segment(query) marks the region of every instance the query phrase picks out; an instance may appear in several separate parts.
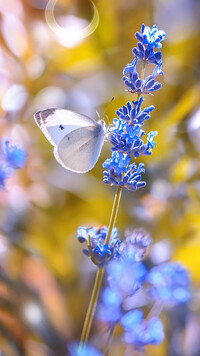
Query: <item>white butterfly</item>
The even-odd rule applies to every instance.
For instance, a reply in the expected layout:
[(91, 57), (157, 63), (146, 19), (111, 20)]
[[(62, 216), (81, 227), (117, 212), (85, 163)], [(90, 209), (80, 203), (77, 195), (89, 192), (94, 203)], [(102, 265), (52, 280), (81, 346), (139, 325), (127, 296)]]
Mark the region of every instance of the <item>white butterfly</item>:
[(34, 118), (39, 127), (49, 141), (54, 147), (54, 154), (57, 161), (65, 168), (71, 171), (79, 173), (85, 173), (92, 169), (95, 165), (99, 157), (104, 141), (106, 134), (105, 122), (101, 120), (97, 122), (94, 120), (84, 115), (67, 110), (51, 108), (43, 111), (37, 112), (34, 116)]

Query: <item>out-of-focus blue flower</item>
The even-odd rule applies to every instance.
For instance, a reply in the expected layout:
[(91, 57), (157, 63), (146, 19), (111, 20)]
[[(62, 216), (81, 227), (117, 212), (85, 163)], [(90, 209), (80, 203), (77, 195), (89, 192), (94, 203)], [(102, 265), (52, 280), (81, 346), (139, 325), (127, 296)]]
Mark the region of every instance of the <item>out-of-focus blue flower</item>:
[(167, 304), (185, 303), (189, 301), (191, 297), (190, 290), (190, 280), (189, 275), (187, 269), (182, 266), (181, 264), (177, 263), (172, 263), (168, 262), (152, 268), (149, 273), (147, 278), (148, 282), (152, 284), (152, 286), (150, 289), (150, 295), (154, 298), (159, 300)]
[(79, 226), (81, 227), (78, 227), (77, 232), (77, 239), (78, 239), (80, 243), (87, 242), (88, 242), (88, 238), (89, 234), (92, 240), (95, 236), (96, 238), (97, 232), (98, 234), (98, 229), (96, 227), (92, 227), (88, 228), (83, 226)]
[(143, 311), (139, 309), (135, 309), (126, 313), (121, 319), (121, 324), (125, 331), (123, 337), (125, 343), (131, 344), (134, 348), (139, 349), (143, 348), (145, 345), (152, 344), (159, 344), (164, 340), (164, 336), (163, 325), (159, 318), (153, 317), (148, 320), (144, 320)]
[(109, 245), (104, 243), (109, 229), (105, 226), (99, 229), (94, 227), (89, 228), (85, 227), (79, 227), (77, 230), (77, 237), (80, 243), (87, 242), (89, 248), (83, 250), (84, 254), (91, 257), (92, 261), (101, 268), (107, 262), (113, 258), (118, 257), (118, 253), (121, 242), (117, 237), (118, 233), (117, 228), (113, 228), (111, 239)]
[[(120, 119), (124, 120), (130, 124), (134, 125), (136, 124), (143, 125), (144, 121), (148, 120), (150, 117), (150, 112), (154, 110), (155, 107), (153, 105), (148, 107), (143, 110), (141, 110), (141, 105), (144, 100), (142, 95), (138, 101), (132, 101), (132, 105), (129, 101), (125, 107), (125, 105), (117, 110), (116, 113)], [(121, 121), (114, 118), (113, 123), (115, 128), (115, 130), (117, 125), (116, 121)]]
[(129, 164), (131, 157), (122, 153), (118, 152), (113, 152), (112, 157), (108, 159), (103, 163), (103, 167), (107, 169), (107, 171), (103, 171), (104, 175), (103, 183), (111, 185), (118, 185), (127, 189), (131, 191), (134, 191), (146, 185), (146, 182), (142, 181), (141, 173), (145, 172), (143, 163), (141, 163), (137, 166), (135, 163)]
[(123, 304), (126, 298), (133, 296), (141, 287), (146, 278), (147, 270), (143, 263), (137, 262), (133, 259), (129, 258), (129, 256), (123, 253), (120, 254), (118, 259), (114, 259), (108, 263), (106, 267), (107, 281), (107, 286), (104, 290), (101, 295), (101, 301), (98, 306), (97, 311), (97, 318), (103, 322), (107, 324), (108, 328), (113, 328), (113, 326), (117, 324), (126, 311)]
[(107, 266), (107, 271), (108, 281), (110, 288), (118, 291), (118, 293), (124, 297), (132, 295), (140, 288), (146, 277), (147, 271), (146, 266), (142, 263), (133, 261), (126, 258), (124, 259), (122, 258), (118, 260), (112, 260)]
[(151, 237), (142, 230), (137, 229), (132, 233), (127, 233), (124, 242), (122, 242), (119, 251), (119, 255), (117, 259), (110, 261), (106, 266), (107, 282), (107, 286), (103, 291), (101, 295), (101, 301), (98, 306), (96, 315), (98, 319), (107, 324), (108, 328), (111, 328), (119, 322), (121, 317), (128, 311), (124, 307), (124, 301), (129, 297), (133, 296), (142, 286), (146, 279), (147, 271), (146, 267), (141, 261), (146, 253), (152, 241)]
[(79, 346), (79, 342), (73, 342), (68, 345), (69, 356), (103, 356), (103, 353), (98, 350), (94, 347), (88, 344), (81, 347)]
[(162, 48), (162, 46), (161, 42), (165, 39), (166, 35), (166, 34), (163, 30), (159, 30), (157, 26), (155, 24), (151, 29), (149, 26), (145, 26), (144, 23), (141, 28), (141, 32), (137, 31), (135, 35), (138, 41), (145, 45), (146, 45), (150, 48), (152, 47), (156, 47), (160, 49)]
[(108, 287), (103, 291), (102, 295), (102, 299), (104, 303), (104, 305), (108, 308), (112, 306), (119, 307), (122, 301), (122, 297), (114, 290)]
[(13, 173), (15, 169), (18, 169), (23, 168), (26, 162), (27, 155), (25, 150), (22, 149), (17, 147), (10, 144), (8, 140), (2, 139), (0, 146), (0, 189), (4, 189), (5, 187), (5, 182), (8, 177), (12, 176)]
[(7, 163), (11, 168), (15, 169), (19, 169), (24, 167), (26, 162), (27, 156), (26, 151), (16, 146), (10, 144), (8, 140), (6, 140), (2, 142), (2, 154)]
[(5, 182), (7, 178), (11, 175), (11, 170), (2, 163), (0, 163), (0, 189), (4, 189), (5, 187)]
[(124, 258), (128, 258), (128, 260), (130, 260), (138, 262), (143, 260), (146, 255), (149, 248), (152, 243), (152, 239), (150, 235), (146, 233), (143, 229), (138, 229), (131, 232), (127, 231), (125, 240), (121, 243), (120, 250), (120, 255)]
[(115, 289), (108, 287), (106, 287), (103, 291), (101, 297), (101, 302), (98, 306), (96, 315), (99, 320), (106, 323), (111, 327), (119, 322), (120, 319), (123, 314), (121, 303), (123, 302), (123, 298), (121, 294)]

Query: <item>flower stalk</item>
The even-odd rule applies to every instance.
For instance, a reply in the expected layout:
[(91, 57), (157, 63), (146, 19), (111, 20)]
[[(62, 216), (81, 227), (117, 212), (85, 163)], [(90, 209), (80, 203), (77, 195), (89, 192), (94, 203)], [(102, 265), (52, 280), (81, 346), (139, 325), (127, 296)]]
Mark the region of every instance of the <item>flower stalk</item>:
[[(91, 298), (85, 319), (83, 328), (81, 336), (80, 345), (81, 347), (85, 345), (87, 343), (90, 332), (98, 298), (102, 283), (104, 274), (104, 266), (103, 268), (99, 268), (97, 272)], [(114, 226), (116, 221), (118, 211), (121, 197), (122, 187), (118, 186), (114, 199), (111, 215), (109, 224), (108, 233), (105, 242), (105, 244), (109, 244)]]
[(95, 283), (93, 288), (92, 295), (90, 301), (85, 319), (83, 328), (81, 336), (80, 345), (81, 347), (85, 345), (87, 343), (90, 332), (93, 319), (99, 294), (102, 283), (103, 278), (104, 274), (104, 268), (101, 269), (99, 268), (96, 275)]

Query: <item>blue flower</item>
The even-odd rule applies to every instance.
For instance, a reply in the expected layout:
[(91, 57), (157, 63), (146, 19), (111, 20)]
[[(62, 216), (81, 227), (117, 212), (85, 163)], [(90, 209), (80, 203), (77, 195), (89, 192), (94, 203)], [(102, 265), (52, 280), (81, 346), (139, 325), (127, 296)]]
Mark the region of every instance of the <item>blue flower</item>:
[(105, 226), (99, 229), (94, 227), (89, 228), (85, 227), (79, 227), (77, 230), (77, 237), (80, 243), (87, 242), (89, 248), (83, 250), (84, 254), (91, 258), (92, 261), (101, 269), (110, 259), (118, 257), (118, 253), (121, 242), (117, 237), (118, 233), (117, 228), (113, 228), (111, 239), (109, 245), (105, 243), (106, 237), (108, 233), (108, 228)]
[[(110, 138), (110, 142), (113, 144), (112, 151), (116, 151), (130, 155), (132, 155), (136, 158), (142, 155), (151, 155), (153, 147), (156, 147), (156, 143), (154, 139), (157, 134), (157, 131), (151, 131), (147, 136), (147, 142), (145, 145), (142, 139), (145, 133), (141, 128), (141, 124), (135, 124), (129, 123), (132, 121), (123, 122), (122, 119), (113, 119), (113, 127), (112, 132)], [(123, 112), (127, 113), (126, 112), (125, 107), (123, 107)], [(142, 116), (146, 115), (148, 116), (146, 112)], [(128, 117), (128, 113), (126, 116)]]
[[(136, 68), (138, 62), (137, 57), (136, 57), (131, 64), (127, 64), (123, 71), (124, 77), (123, 75), (123, 80), (125, 84), (125, 85), (129, 87), (129, 91), (133, 92), (132, 93), (136, 92), (138, 93), (142, 93), (142, 81), (140, 78)], [(129, 73), (129, 77), (126, 76), (127, 73)]]
[(10, 176), (12, 172), (5, 164), (1, 163), (0, 164), (0, 189), (4, 189), (5, 187), (5, 183), (6, 179)]
[(99, 320), (106, 323), (111, 327), (119, 322), (120, 319), (123, 314), (122, 306), (121, 305), (123, 301), (123, 297), (122, 296), (118, 291), (118, 290), (108, 287), (106, 287), (103, 291), (101, 295), (101, 302), (98, 306), (96, 315)]
[(95, 227), (88, 228), (83, 226), (79, 226), (81, 227), (78, 227), (77, 232), (77, 239), (78, 239), (80, 243), (87, 242), (88, 242), (88, 235), (89, 237), (89, 234), (91, 239), (96, 238), (97, 232), (98, 234), (98, 229)]
[(73, 342), (68, 345), (69, 356), (103, 356), (103, 353), (98, 350), (92, 346), (88, 344), (81, 347), (80, 347), (78, 342)]
[(140, 263), (132, 263), (131, 261), (127, 262), (127, 260), (120, 259), (118, 260), (113, 260), (108, 263), (106, 273), (107, 271), (107, 281), (108, 285), (102, 293), (101, 297), (101, 301), (98, 305), (96, 316), (101, 322), (106, 323), (108, 328), (112, 329), (117, 323), (119, 323), (125, 312), (124, 306), (124, 302), (128, 297), (132, 296), (140, 289), (143, 282), (145, 278), (147, 272), (145, 266)]
[(144, 154), (148, 154), (152, 152), (151, 150), (155, 147), (156, 147), (156, 141), (155, 143), (154, 138), (157, 136), (158, 132), (156, 131), (152, 131), (148, 133), (147, 138), (147, 144), (145, 146)]
[[(150, 243), (151, 239), (148, 235), (144, 236), (144, 232), (138, 229), (137, 238), (129, 235), (127, 238), (127, 243), (122, 243), (120, 247), (118, 257), (117, 259), (113, 259), (106, 265), (107, 285), (101, 295), (101, 301), (98, 306), (97, 313), (97, 318), (107, 324), (108, 328), (111, 328), (118, 323), (126, 311), (124, 308), (124, 301), (129, 297), (133, 296), (142, 286), (146, 279), (147, 270), (144, 264), (140, 262), (142, 257), (138, 246), (142, 247), (143, 251), (147, 249)], [(134, 245), (134, 254), (131, 249)], [(136, 258), (136, 250), (138, 254)], [(136, 239), (137, 241), (137, 247), (136, 244)]]
[[(142, 125), (143, 125), (144, 121), (148, 120), (150, 117), (150, 112), (154, 110), (155, 106), (150, 106), (142, 110), (141, 109), (142, 102), (144, 101), (143, 97), (142, 95), (138, 101), (132, 101), (132, 104), (129, 102), (121, 108), (119, 108), (116, 112), (119, 118), (128, 122), (133, 125), (137, 124)], [(115, 131), (117, 128), (117, 120), (118, 122), (121, 120), (113, 119), (113, 124), (115, 128)], [(121, 130), (122, 132), (124, 127), (123, 127), (121, 123)]]
[(162, 44), (161, 43), (165, 38), (165, 32), (161, 30), (158, 30), (157, 26), (155, 25), (151, 28), (143, 24), (141, 30), (141, 34), (140, 32), (136, 32), (136, 37), (139, 41), (136, 48), (135, 46), (133, 49), (133, 54), (144, 63), (146, 64), (150, 63), (158, 65), (162, 65), (162, 53), (158, 51), (156, 52), (155, 52), (153, 47), (160, 48), (158, 49), (162, 48)]
[(166, 35), (166, 34), (163, 30), (159, 30), (157, 26), (155, 24), (151, 29), (149, 26), (145, 26), (144, 23), (141, 28), (141, 32), (139, 32), (137, 31), (135, 35), (138, 41), (145, 45), (146, 45), (151, 48), (152, 47), (156, 47), (160, 49), (162, 48), (162, 46), (161, 42), (165, 39)]
[(124, 298), (128, 296), (132, 295), (139, 289), (140, 289), (146, 277), (147, 271), (145, 265), (142, 263), (133, 261), (132, 259), (124, 258), (123, 259), (123, 255), (120, 259), (110, 261), (107, 266), (107, 271), (108, 281), (110, 288), (117, 291)]
[(128, 297), (132, 296), (140, 289), (142, 285), (145, 280), (147, 272), (146, 268), (143, 264), (130, 259), (126, 256), (122, 255), (119, 255), (119, 258), (111, 261), (106, 265), (107, 282), (107, 286), (103, 291), (101, 295), (101, 301), (98, 306), (97, 311), (97, 318), (103, 322), (107, 324), (108, 328), (113, 328), (113, 326), (117, 324), (126, 311), (124, 309), (124, 302)]
[(113, 152), (112, 157), (108, 159), (103, 163), (103, 167), (107, 169), (107, 171), (103, 171), (104, 175), (103, 182), (110, 185), (118, 185), (127, 189), (131, 191), (134, 191), (146, 185), (146, 182), (142, 181), (141, 173), (145, 172), (143, 163), (141, 163), (137, 166), (135, 163), (129, 164), (132, 158), (128, 155), (125, 155), (119, 152)]
[(131, 73), (136, 72), (136, 68), (138, 61), (137, 56), (132, 62), (132, 63), (127, 64), (123, 71), (123, 75), (127, 74), (129, 72)]
[(113, 125), (110, 130), (111, 134), (114, 130), (117, 133), (123, 133), (124, 129), (126, 126), (126, 122), (124, 122), (124, 121), (120, 119), (114, 118), (113, 121)]
[(4, 139), (3, 139), (0, 144), (1, 148), (0, 153), (0, 189), (4, 189), (5, 187), (5, 182), (8, 177), (12, 176), (14, 170), (17, 169), (23, 168), (26, 162), (26, 158), (27, 156), (25, 150), (15, 147), (17, 146), (10, 145), (9, 141)]
[[(163, 73), (161, 69), (162, 63), (157, 64), (153, 72), (154, 73), (143, 80), (143, 81), (140, 79), (136, 69), (137, 61), (134, 60), (135, 65), (127, 65), (124, 70), (123, 73), (124, 74), (123, 79), (125, 85), (129, 87), (129, 91), (133, 93), (138, 92), (136, 93), (142, 94), (140, 93), (149, 94), (160, 89), (162, 85), (161, 83), (157, 82), (155, 82), (155, 78), (160, 74), (162, 75)], [(129, 77), (126, 76), (125, 73), (126, 75), (129, 71)]]
[(149, 94), (160, 89), (162, 85), (161, 83), (157, 82), (155, 82), (155, 78), (160, 74), (161, 75), (163, 75), (163, 70), (162, 72), (161, 67), (162, 63), (158, 65), (157, 65), (154, 70), (152, 75), (151, 75), (144, 79), (143, 84), (143, 91), (145, 94)]
[(26, 162), (27, 156), (25, 150), (19, 148), (13, 145), (10, 145), (9, 141), (7, 140), (6, 140), (2, 142), (2, 154), (7, 163), (11, 168), (15, 169), (19, 169), (24, 167)]
[(164, 339), (164, 334), (163, 327), (162, 323), (159, 318), (153, 317), (148, 320), (144, 320), (143, 311), (139, 309), (135, 309), (126, 313), (121, 319), (121, 324), (125, 331), (123, 337), (125, 343), (130, 344), (136, 349), (140, 349), (149, 344), (157, 344), (161, 343)]
[[(112, 157), (108, 159), (103, 163), (103, 167), (109, 170), (115, 170), (116, 176), (120, 176), (123, 172), (126, 173), (127, 169), (127, 167), (129, 164), (131, 160), (131, 157), (127, 155), (121, 154), (123, 153), (114, 152), (112, 155)], [(117, 181), (116, 184), (118, 184)]]
[(142, 62), (147, 64), (150, 63), (154, 64), (158, 64), (162, 63), (162, 53), (158, 51), (156, 52), (154, 52), (153, 47), (149, 47), (145, 48), (145, 46), (141, 43), (139, 42), (136, 49), (136, 47), (134, 47), (133, 50), (132, 49), (134, 55), (139, 58)]
[[(141, 162), (137, 168), (135, 163), (131, 164), (131, 156), (136, 158), (142, 155), (151, 155), (153, 148), (157, 146), (154, 139), (158, 131), (152, 131), (148, 133), (146, 143), (143, 142), (143, 137), (146, 133), (141, 128), (145, 120), (149, 119), (154, 106), (150, 106), (142, 110), (141, 105), (144, 100), (142, 94), (151, 94), (155, 91), (161, 89), (161, 83), (154, 81), (159, 74), (163, 74), (162, 69), (162, 56), (161, 52), (154, 52), (153, 47), (160, 48), (162, 47), (161, 43), (165, 37), (164, 31), (161, 31), (154, 25), (151, 30), (148, 26), (142, 25), (141, 33), (137, 32), (136, 35), (139, 41), (137, 48), (132, 49), (135, 56), (132, 62), (127, 64), (123, 71), (123, 79), (125, 84), (128, 88), (129, 92), (138, 94), (138, 100), (130, 102), (120, 108), (116, 112), (120, 119), (113, 118), (113, 125), (111, 129), (110, 141), (113, 145), (112, 150), (112, 157), (107, 159), (102, 166), (108, 170), (104, 172), (104, 184), (115, 185), (126, 188), (129, 190), (134, 191), (141, 187), (145, 187), (146, 183), (142, 181), (140, 173), (144, 171), (144, 166)], [(151, 75), (145, 77), (145, 65), (151, 63), (156, 65)], [(137, 67), (139, 61), (143, 63), (141, 76), (137, 73)]]
[(190, 290), (190, 280), (187, 269), (182, 266), (181, 264), (177, 263), (171, 263), (169, 262), (152, 268), (149, 273), (147, 278), (148, 282), (152, 284), (152, 286), (150, 289), (150, 295), (154, 298), (164, 302), (164, 303), (169, 304), (184, 303), (189, 301), (191, 297)]
[(119, 307), (122, 301), (122, 297), (116, 292), (117, 291), (108, 287), (106, 288), (105, 288), (102, 294), (102, 300), (105, 306), (108, 308), (113, 307), (111, 306)]
[(137, 229), (132, 232), (128, 231), (126, 233), (126, 237), (125, 239), (122, 243), (120, 247), (120, 254), (123, 258), (127, 258), (130, 260), (138, 262), (142, 260), (143, 260), (147, 253), (151, 244), (152, 244), (152, 239), (150, 235), (146, 233), (143, 229)]

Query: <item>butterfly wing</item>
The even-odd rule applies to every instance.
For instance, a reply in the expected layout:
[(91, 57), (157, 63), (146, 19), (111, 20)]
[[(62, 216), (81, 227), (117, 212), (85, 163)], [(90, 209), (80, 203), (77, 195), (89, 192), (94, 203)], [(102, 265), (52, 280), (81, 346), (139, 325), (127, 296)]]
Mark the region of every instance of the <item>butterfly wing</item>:
[(65, 136), (58, 146), (54, 148), (54, 154), (56, 158), (62, 165), (64, 167), (72, 171), (80, 173), (84, 173), (92, 169), (96, 163), (100, 154), (104, 141), (104, 130), (100, 124), (94, 126), (90, 126), (82, 128), (77, 129)]
[(96, 121), (84, 115), (67, 110), (61, 109), (56, 109), (52, 108), (43, 111), (37, 112), (34, 116), (34, 118), (39, 127), (42, 131), (46, 137), (53, 146), (58, 145), (61, 140), (69, 133), (77, 129), (82, 127), (96, 125)]
[(54, 147), (54, 154), (58, 162), (64, 167), (74, 172), (83, 173), (88, 171), (93, 168), (97, 161), (101, 151), (104, 142), (105, 132), (104, 126), (98, 123), (92, 119), (84, 115), (67, 110), (48, 109), (37, 113), (34, 116), (36, 122), (48, 140)]

